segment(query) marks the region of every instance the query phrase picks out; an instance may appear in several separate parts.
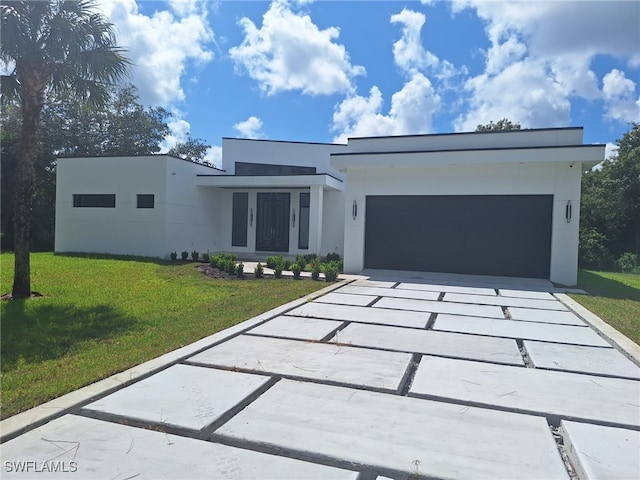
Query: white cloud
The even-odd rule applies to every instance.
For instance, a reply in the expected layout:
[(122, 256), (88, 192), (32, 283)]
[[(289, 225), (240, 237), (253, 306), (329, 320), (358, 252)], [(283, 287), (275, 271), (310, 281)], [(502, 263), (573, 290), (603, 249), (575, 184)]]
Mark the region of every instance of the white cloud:
[(474, 0), (456, 0), (451, 7), (455, 13), (465, 8), (473, 8), (485, 24), (485, 29), (492, 46), (486, 52), (485, 72), (467, 81), (465, 87), (470, 99), (471, 110), (457, 118), (456, 129), (467, 130), (479, 124), (505, 117), (521, 123), (523, 127), (568, 126), (570, 119), (570, 98), (576, 96), (590, 100), (604, 100), (607, 118), (619, 121), (638, 118), (638, 105), (635, 84), (612, 77), (602, 77), (603, 90), (599, 90), (599, 80), (591, 66), (597, 55), (612, 56), (627, 62), (632, 69), (640, 66), (640, 28), (637, 20), (640, 15), (640, 2), (613, 1), (563, 2), (536, 1), (506, 2)]
[(262, 25), (259, 29), (249, 18), (240, 19), (240, 24), (244, 30), (245, 37), (241, 45), (230, 48), (229, 53), (237, 67), (244, 68), (252, 79), (258, 82), (261, 90), (269, 95), (283, 91), (298, 90), (305, 94), (314, 95), (327, 95), (353, 92), (353, 78), (366, 72), (362, 66), (353, 66), (350, 62), (349, 56), (344, 46), (333, 41), (339, 37), (339, 29), (332, 27), (322, 30), (314, 24), (309, 16), (293, 12), (286, 0), (277, 0), (272, 2), (268, 10), (263, 17)]
[(205, 153), (204, 163), (219, 168), (222, 164), (222, 146), (213, 146), (208, 149), (206, 155)]
[(335, 107), (333, 118), (332, 131), (337, 132), (334, 142), (344, 143), (348, 137), (365, 136), (380, 136), (428, 133), (432, 130), (432, 116), (440, 107), (440, 98), (434, 90), (429, 80), (423, 75), (418, 73), (397, 92), (392, 96), (390, 109), (387, 115), (382, 113), (383, 100), (382, 94), (377, 86), (372, 87), (368, 98), (357, 95), (351, 95)]
[(263, 138), (264, 136), (262, 129), (263, 124), (262, 120), (254, 116), (251, 116), (246, 120), (235, 124), (233, 127), (246, 138), (255, 139)]
[(606, 108), (605, 113), (606, 117), (622, 122), (640, 122), (640, 98), (634, 98), (635, 94), (636, 84), (631, 80), (626, 78), (624, 72), (614, 69), (603, 77), (603, 92), (605, 99)]
[(149, 105), (168, 105), (186, 98), (181, 82), (188, 63), (203, 64), (212, 60), (213, 54), (207, 47), (215, 38), (207, 20), (206, 2), (194, 0), (174, 0), (169, 3), (171, 10), (158, 11), (149, 16), (141, 13), (135, 0), (103, 0), (98, 6), (115, 26), (118, 44), (127, 49), (127, 56), (134, 64), (131, 68), (131, 82), (137, 86), (142, 103)]

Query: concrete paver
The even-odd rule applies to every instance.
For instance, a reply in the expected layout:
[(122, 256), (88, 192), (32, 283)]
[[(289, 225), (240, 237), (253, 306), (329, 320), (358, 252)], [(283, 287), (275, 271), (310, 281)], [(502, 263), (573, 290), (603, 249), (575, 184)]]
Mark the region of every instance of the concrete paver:
[(346, 347), (334, 345), (282, 339), (241, 335), (189, 358), (189, 362), (225, 368), (237, 368), (257, 372), (270, 373), (370, 387), (383, 390), (396, 391), (399, 387), (412, 356), (405, 353), (372, 350)]
[(512, 320), (526, 321), (533, 322), (562, 324), (580, 326), (587, 326), (587, 324), (576, 315), (569, 311), (556, 311), (533, 309), (528, 308), (508, 307), (508, 311)]
[(296, 339), (314, 340), (319, 341), (326, 337), (339, 327), (345, 322), (310, 318), (285, 316), (281, 316), (270, 320), (248, 331), (249, 334), (255, 334)]
[(376, 300), (378, 296), (368, 295), (353, 295), (345, 293), (337, 293), (333, 292), (315, 299), (315, 302), (342, 305), (366, 306)]
[(525, 298), (509, 296), (491, 296), (475, 295), (455, 293), (445, 293), (443, 301), (487, 305), (507, 306), (537, 309), (566, 311), (567, 309), (562, 303), (554, 299), (547, 300), (535, 298)]
[(327, 319), (391, 325), (422, 328), (426, 326), (430, 318), (430, 314), (422, 312), (400, 311), (366, 307), (334, 305), (315, 302), (310, 302), (287, 313), (289, 315), (294, 316), (320, 318)]
[(229, 410), (269, 381), (269, 377), (183, 365), (174, 365), (168, 369), (87, 405), (84, 409), (93, 411), (119, 415), (133, 419), (145, 420), (151, 422), (196, 430), (200, 430), (219, 418)]
[(384, 297), (406, 298), (410, 299), (431, 300), (438, 300), (440, 293), (436, 291), (412, 290), (397, 288), (367, 287), (349, 285), (340, 289), (340, 292), (345, 293), (361, 295), (372, 295)]
[(417, 283), (403, 282), (396, 287), (402, 289), (427, 291), (444, 292), (469, 294), (486, 295), (496, 295), (495, 290), (490, 288), (461, 286), (441, 284)]
[(592, 330), (577, 326), (514, 321), (505, 319), (474, 317), (441, 314), (436, 317), (434, 326), (435, 330), (484, 335), (508, 338), (538, 340), (553, 342), (604, 347), (612, 346)]
[[(357, 472), (344, 470), (228, 446), (170, 434), (72, 415), (66, 415), (2, 445), (2, 455), (4, 462), (9, 461), (10, 470), (4, 465), (3, 478), (58, 479), (62, 478), (99, 479), (170, 478), (175, 479), (270, 478), (298, 480), (304, 478), (326, 479), (331, 478), (356, 480)], [(18, 460), (34, 462), (19, 467)], [(46, 472), (47, 468), (60, 470), (55, 472)]]
[(435, 301), (428, 301), (408, 299), (392, 298), (383, 298), (374, 304), (376, 308), (385, 308), (390, 309), (437, 313), (447, 313), (459, 315), (473, 315), (485, 317), (504, 317), (502, 309), (498, 306), (486, 305), (473, 305), (469, 304)]
[(605, 479), (640, 479), (640, 432), (620, 428), (592, 425), (562, 420), (561, 431), (568, 455), (580, 479), (586, 480)]
[(517, 365), (525, 365), (515, 340), (498, 338), (475, 336), (444, 332), (352, 323), (334, 337), (331, 341), (361, 346), (452, 357), (462, 358)]
[(597, 348), (585, 346), (557, 344), (525, 340), (524, 346), (534, 366), (545, 369), (569, 371), (640, 379), (640, 368), (614, 348)]
[(587, 375), (543, 370), (444, 358), (423, 356), (410, 389), (410, 393), (509, 409), (515, 411), (528, 412), (558, 418), (590, 420), (620, 426), (640, 427), (640, 407), (637, 402), (640, 397), (640, 382), (633, 380), (600, 377)]
[[(283, 478), (332, 478), (367, 479), (433, 478), (454, 479), (559, 478), (579, 480), (615, 476), (639, 478), (637, 458), (640, 424), (640, 348), (545, 280), (434, 274), (422, 272), (377, 271), (346, 277), (351, 284), (335, 284), (126, 371), (0, 422), (3, 479), (17, 475), (14, 466), (24, 470), (17, 478)], [(78, 472), (46, 472), (43, 468), (69, 468), (72, 460)]]
[(567, 474), (546, 422), (539, 417), (516, 414), (337, 387), (282, 380), (214, 433), (220, 437), (246, 440), (256, 443), (326, 457), (338, 456), (346, 461), (392, 470), (394, 474), (412, 475), (417, 473), (431, 478), (470, 479), (522, 478), (567, 479)]

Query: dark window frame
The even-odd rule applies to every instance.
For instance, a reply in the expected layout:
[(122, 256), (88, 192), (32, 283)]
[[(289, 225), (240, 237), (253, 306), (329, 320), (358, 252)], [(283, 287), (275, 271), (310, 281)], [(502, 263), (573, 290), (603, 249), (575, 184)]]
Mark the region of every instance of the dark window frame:
[(73, 208), (116, 208), (116, 194), (73, 194), (72, 201)]
[(281, 176), (304, 175), (312, 175), (317, 173), (316, 167), (304, 166), (269, 164), (242, 162), (235, 162), (235, 175), (244, 176)]
[[(309, 246), (310, 226), (309, 222), (310, 216), (310, 193), (300, 193), (299, 200), (300, 201), (299, 208), (298, 233), (298, 249), (303, 250), (308, 250)], [(303, 227), (306, 223), (306, 232)]]
[(249, 208), (248, 203), (248, 192), (233, 192), (232, 207), (232, 234), (231, 245), (235, 247), (248, 247), (248, 212)]
[(137, 194), (136, 201), (137, 199), (136, 205), (138, 209), (151, 209), (155, 208), (155, 194)]

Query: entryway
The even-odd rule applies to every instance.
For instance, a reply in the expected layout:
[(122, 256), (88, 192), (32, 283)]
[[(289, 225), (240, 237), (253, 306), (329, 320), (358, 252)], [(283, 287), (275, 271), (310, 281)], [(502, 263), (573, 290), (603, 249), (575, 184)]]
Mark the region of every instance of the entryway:
[(266, 193), (257, 193), (256, 251), (289, 252), (289, 225), (290, 193), (279, 193), (270, 192)]

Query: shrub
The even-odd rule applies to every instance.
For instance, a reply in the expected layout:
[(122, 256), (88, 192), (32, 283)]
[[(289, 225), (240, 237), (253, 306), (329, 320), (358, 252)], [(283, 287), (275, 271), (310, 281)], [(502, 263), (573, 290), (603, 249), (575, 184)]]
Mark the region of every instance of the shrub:
[(623, 273), (630, 273), (634, 272), (636, 265), (637, 259), (635, 253), (627, 252), (622, 254), (616, 262), (617, 265)]
[(259, 261), (258, 263), (254, 269), (254, 277), (257, 278), (262, 278), (264, 273), (264, 269), (261, 263)]
[(193, 261), (197, 261), (198, 260), (200, 255), (198, 251), (196, 250), (195, 250), (191, 252), (191, 256)]
[(188, 259), (189, 253), (186, 251), (182, 251), (181, 254), (181, 258), (184, 262), (185, 261)]
[(299, 279), (300, 277), (301, 269), (299, 264), (298, 263), (294, 263), (291, 267), (291, 271), (293, 272), (294, 279)]
[(202, 257), (204, 262), (208, 263), (210, 260), (210, 256), (209, 252), (205, 252), (207, 253), (203, 253)]
[(306, 265), (307, 264), (314, 262), (313, 261), (318, 259), (317, 255), (315, 254), (307, 254), (303, 257)]
[(274, 274), (275, 278), (280, 278), (282, 275), (283, 267), (282, 269), (282, 264), (279, 263), (275, 266), (274, 270)]
[(244, 276), (244, 264), (241, 262), (237, 264), (236, 271), (236, 276), (239, 278), (243, 278)]
[(278, 263), (278, 257), (276, 256), (268, 256), (266, 259), (266, 265), (268, 268), (275, 269), (275, 268)]
[(229, 275), (233, 275), (236, 274), (237, 269), (236, 266), (235, 261), (227, 261), (226, 267), (225, 270)]
[(283, 263), (282, 264), (283, 270), (290, 270), (291, 264), (292, 262), (288, 259), (283, 259)]
[(326, 261), (329, 262), (339, 261), (340, 259), (340, 255), (337, 253), (328, 253), (326, 257)]
[(313, 264), (311, 271), (311, 276), (313, 280), (318, 280), (321, 270), (319, 262), (317, 262)]
[(171, 260), (176, 260), (177, 258), (177, 252), (173, 251), (175, 252), (171, 252), (170, 255)]
[(324, 269), (325, 278), (326, 282), (332, 282), (336, 280), (338, 276), (338, 269), (335, 263), (331, 262), (332, 263), (327, 264)]
[(610, 270), (615, 266), (614, 257), (606, 246), (608, 241), (607, 237), (594, 228), (581, 232), (580, 236), (579, 255), (579, 264), (581, 268), (601, 270)]

